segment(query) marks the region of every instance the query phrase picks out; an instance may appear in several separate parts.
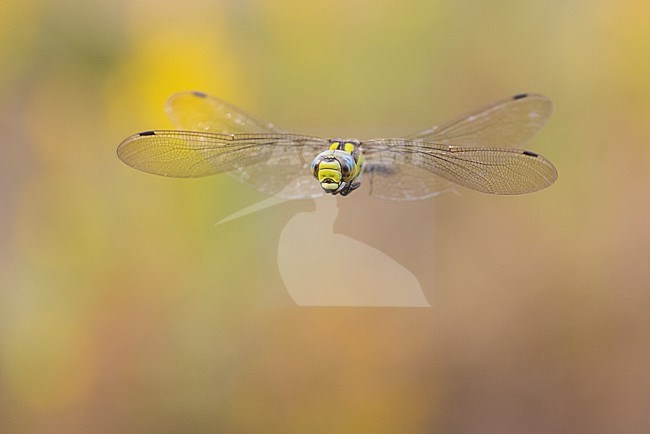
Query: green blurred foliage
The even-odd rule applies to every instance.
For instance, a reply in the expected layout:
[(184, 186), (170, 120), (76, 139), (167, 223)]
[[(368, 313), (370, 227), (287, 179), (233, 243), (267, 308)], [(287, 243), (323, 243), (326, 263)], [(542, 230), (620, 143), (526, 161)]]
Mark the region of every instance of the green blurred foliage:
[[(650, 7), (647, 1), (502, 2), (276, 1), (83, 1), (7, 0), (0, 3), (0, 218), (0, 430), (8, 432), (260, 432), (398, 432), (647, 431), (650, 382), (646, 373), (650, 360), (650, 243), (649, 148), (650, 130)], [(527, 91), (545, 94), (557, 103), (552, 121), (530, 147), (555, 162), (561, 177), (551, 189), (523, 197), (493, 197), (467, 191), (416, 203), (383, 203), (360, 193), (340, 200), (335, 230), (382, 250), (416, 274), (433, 307), (429, 309), (293, 308), (278, 273), (275, 257), (279, 233), (292, 215), (315, 208), (308, 202), (286, 203), (217, 227), (214, 222), (263, 198), (225, 176), (189, 181), (164, 179), (132, 171), (115, 158), (116, 144), (135, 131), (171, 127), (163, 109), (170, 94), (190, 88), (210, 92), (290, 131), (331, 136), (397, 136), (422, 129), (501, 97)], [(333, 257), (333, 283), (356, 271), (354, 264), (338, 264)]]

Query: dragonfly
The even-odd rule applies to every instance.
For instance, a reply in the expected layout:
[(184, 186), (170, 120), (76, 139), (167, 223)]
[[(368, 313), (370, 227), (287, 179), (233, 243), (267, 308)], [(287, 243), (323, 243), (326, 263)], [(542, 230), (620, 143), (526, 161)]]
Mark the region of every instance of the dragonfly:
[(457, 185), (481, 192), (498, 195), (514, 195), (535, 192), (553, 184), (559, 175), (552, 163), (538, 153), (521, 149), (544, 126), (552, 111), (552, 102), (546, 97), (535, 94), (519, 94), (493, 103), (450, 121), (402, 138), (350, 139), (328, 139), (307, 135), (284, 132), (272, 124), (258, 121), (227, 102), (201, 92), (187, 91), (173, 95), (167, 102), (167, 113), (178, 130), (157, 130), (140, 132), (125, 139), (117, 148), (117, 155), (126, 164), (140, 171), (169, 177), (192, 178), (227, 173), (263, 193), (289, 199), (311, 199), (327, 194), (346, 196), (368, 181), (370, 196), (391, 200), (413, 200), (426, 199)]

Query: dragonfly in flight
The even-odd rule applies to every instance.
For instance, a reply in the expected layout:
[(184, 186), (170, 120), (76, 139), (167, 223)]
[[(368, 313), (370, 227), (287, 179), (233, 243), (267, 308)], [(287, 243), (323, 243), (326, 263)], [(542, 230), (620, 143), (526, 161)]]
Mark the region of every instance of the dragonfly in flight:
[(140, 132), (125, 139), (117, 149), (118, 157), (126, 164), (141, 171), (169, 177), (192, 178), (227, 172), (261, 192), (289, 199), (307, 199), (329, 194), (346, 196), (368, 180), (369, 194), (379, 198), (393, 200), (416, 200), (431, 197), (454, 184), (485, 193), (504, 195), (531, 193), (549, 187), (557, 178), (557, 171), (550, 161), (537, 153), (521, 149), (544, 125), (552, 112), (552, 102), (544, 96), (533, 94), (520, 94), (491, 104), (450, 121), (403, 138), (351, 139), (328, 139), (281, 131), (272, 124), (258, 121), (226, 102), (201, 92), (190, 91), (172, 95), (167, 104), (168, 115), (179, 130), (159, 130)]

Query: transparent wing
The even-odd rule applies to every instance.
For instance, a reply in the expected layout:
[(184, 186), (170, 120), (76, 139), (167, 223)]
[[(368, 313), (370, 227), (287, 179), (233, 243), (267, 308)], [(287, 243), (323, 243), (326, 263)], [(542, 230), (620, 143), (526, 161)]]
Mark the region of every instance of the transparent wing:
[(313, 157), (327, 147), (327, 141), (320, 138), (301, 135), (270, 133), (248, 134), (221, 134), (191, 131), (149, 131), (133, 135), (120, 144), (117, 151), (118, 157), (129, 166), (145, 172), (164, 176), (189, 178), (206, 176), (224, 172), (230, 172), (241, 181), (249, 184), (261, 192), (269, 194), (279, 194), (286, 198), (310, 198), (323, 195), (319, 185), (311, 176), (309, 166)]
[(175, 127), (182, 130), (197, 131), (204, 131), (229, 134), (273, 132), (282, 133), (271, 124), (257, 121), (237, 108), (219, 99), (201, 92), (188, 91), (175, 94), (168, 99), (166, 110)]
[(532, 94), (520, 94), (504, 100), (499, 101), (438, 126), (433, 127), (410, 136), (408, 138), (443, 144), (470, 146), (501, 147), (520, 147), (530, 140), (544, 125), (552, 113), (553, 103), (544, 96)]
[(383, 158), (381, 162), (367, 162), (364, 166), (363, 181), (369, 185), (369, 194), (380, 199), (391, 200), (420, 200), (435, 196), (446, 190), (454, 188), (452, 182), (434, 174), (426, 169), (393, 159)]
[(438, 177), (462, 186), (486, 193), (507, 195), (528, 193), (540, 190), (549, 186), (557, 179), (557, 172), (554, 166), (542, 156), (533, 152), (507, 148), (485, 147), (462, 147), (424, 142), (417, 140), (389, 139), (378, 139), (362, 142), (361, 146), (368, 162), (368, 174), (370, 178), (371, 194), (380, 198), (396, 200), (414, 200), (429, 197), (444, 189), (445, 185)]

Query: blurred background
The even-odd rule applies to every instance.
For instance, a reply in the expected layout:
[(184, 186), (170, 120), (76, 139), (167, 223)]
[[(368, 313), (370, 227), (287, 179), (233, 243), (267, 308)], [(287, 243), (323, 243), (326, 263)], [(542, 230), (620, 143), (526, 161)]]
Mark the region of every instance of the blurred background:
[[(3, 0), (0, 9), (0, 432), (308, 432), (589, 432), (650, 430), (650, 194), (650, 29), (650, 4), (646, 0), (549, 2), (392, 1), (297, 1)], [(522, 197), (497, 197), (465, 190), (414, 203), (386, 203), (361, 192), (339, 200), (334, 230), (383, 252), (415, 274), (431, 308), (296, 308), (283, 285), (276, 260), (279, 235), (292, 215), (316, 210), (314, 201), (290, 201), (218, 226), (215, 222), (265, 197), (225, 176), (193, 180), (167, 179), (137, 172), (118, 161), (114, 151), (122, 139), (140, 130), (172, 128), (163, 110), (166, 99), (174, 92), (194, 89), (214, 94), (289, 131), (324, 136), (375, 137), (408, 135), (495, 100), (522, 92), (544, 93), (557, 104), (549, 125), (527, 147), (548, 157), (558, 168), (559, 180), (549, 189)], [(333, 261), (332, 282), (339, 285), (357, 266)]]

